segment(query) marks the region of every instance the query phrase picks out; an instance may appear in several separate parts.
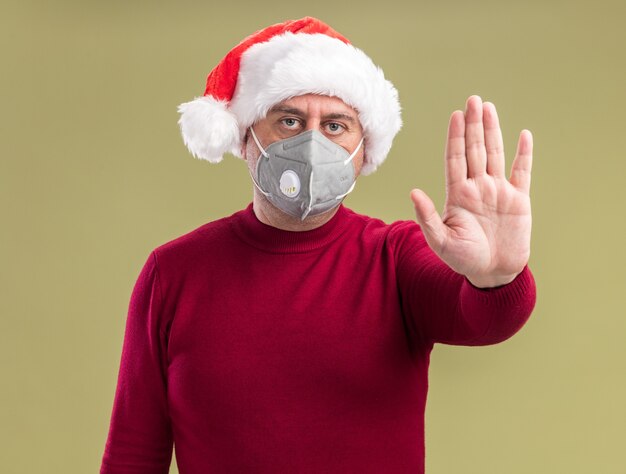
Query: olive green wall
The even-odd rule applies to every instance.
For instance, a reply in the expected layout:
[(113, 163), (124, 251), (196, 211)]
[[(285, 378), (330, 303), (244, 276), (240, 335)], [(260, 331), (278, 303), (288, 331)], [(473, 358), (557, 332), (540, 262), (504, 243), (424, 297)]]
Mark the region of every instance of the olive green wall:
[(532, 196), (534, 219), (531, 265), (539, 287), (536, 311), (521, 332), (503, 344), (479, 348), (436, 346), (432, 357), (427, 422), (427, 466), (429, 474), (625, 473), (623, 450), (626, 439), (626, 355), (624, 179), (626, 6), (620, 1), (561, 2), (346, 2), (320, 0), (313, 2), (215, 2), (47, 1), (3, 2), (0, 18), (1, 96), (0, 241), (0, 354), (2, 362), (0, 470), (7, 473), (97, 473), (108, 430), (128, 302), (134, 280), (151, 249), (210, 220), (232, 213), (250, 202), (252, 189), (244, 162), (229, 156), (218, 166), (191, 158), (178, 135), (176, 105), (203, 93), (206, 74), (232, 46), (257, 29), (286, 19), (312, 15), (328, 22), (368, 53), (400, 91), (405, 124), (386, 163), (373, 175), (362, 179), (346, 203), (355, 210), (389, 220), (414, 218), (408, 191), (422, 186), (441, 208), (444, 192), (442, 157), (448, 116), (473, 93), (497, 104), (510, 166), (519, 130), (529, 128), (534, 134), (535, 154)]

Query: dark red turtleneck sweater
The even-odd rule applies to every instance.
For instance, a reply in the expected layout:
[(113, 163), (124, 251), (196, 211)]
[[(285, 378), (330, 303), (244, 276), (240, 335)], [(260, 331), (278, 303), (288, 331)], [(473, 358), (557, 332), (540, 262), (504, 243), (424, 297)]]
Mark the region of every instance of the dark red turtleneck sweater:
[(418, 225), (408, 220), (389, 225), (342, 207), (325, 226), (306, 232), (286, 232), (258, 222), (251, 205), (234, 215), (202, 226), (153, 250), (141, 271), (131, 297), (110, 427), (100, 472), (104, 474), (167, 474), (174, 444), (180, 474), (241, 473), (420, 473), (424, 471), (424, 420), (430, 353), (434, 344), (485, 345), (503, 341), (519, 330), (528, 318), (535, 303), (535, 284), (528, 267), (510, 284), (489, 291), (475, 288), (462, 276), (452, 271), (429, 249)]

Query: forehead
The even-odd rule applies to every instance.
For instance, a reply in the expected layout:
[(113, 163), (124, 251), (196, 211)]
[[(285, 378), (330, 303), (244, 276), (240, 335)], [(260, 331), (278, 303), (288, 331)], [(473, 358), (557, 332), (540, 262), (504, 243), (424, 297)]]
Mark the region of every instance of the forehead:
[(352, 107), (337, 97), (313, 94), (307, 94), (290, 98), (280, 102), (271, 107), (267, 114), (284, 112), (288, 110), (294, 111), (299, 111), (302, 115), (311, 116), (323, 116), (335, 114), (341, 114), (352, 118), (358, 122), (358, 112)]

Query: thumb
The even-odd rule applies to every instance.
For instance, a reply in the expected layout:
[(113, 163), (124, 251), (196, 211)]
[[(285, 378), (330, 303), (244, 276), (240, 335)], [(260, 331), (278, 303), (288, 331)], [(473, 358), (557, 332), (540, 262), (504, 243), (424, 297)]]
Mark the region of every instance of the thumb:
[(442, 248), (446, 238), (446, 228), (441, 218), (437, 212), (433, 201), (422, 191), (418, 189), (412, 189), (410, 196), (414, 204), (417, 220), (430, 247), (438, 254), (441, 248)]

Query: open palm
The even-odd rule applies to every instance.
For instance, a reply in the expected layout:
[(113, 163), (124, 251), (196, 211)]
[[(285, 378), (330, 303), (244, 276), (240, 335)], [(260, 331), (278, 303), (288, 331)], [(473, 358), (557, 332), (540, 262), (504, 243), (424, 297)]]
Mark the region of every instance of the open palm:
[(494, 105), (488, 102), (483, 103), (480, 97), (472, 96), (467, 100), (465, 113), (457, 110), (450, 117), (445, 155), (446, 185), (446, 198), (442, 217), (438, 214), (432, 201), (422, 190), (414, 189), (411, 194), (415, 207), (417, 219), (428, 243), (435, 253), (455, 271), (464, 275), (477, 287), (495, 287), (510, 282), (521, 272), (528, 261), (530, 253), (531, 211), (529, 194), (532, 162), (532, 134), (527, 130), (521, 131), (509, 181), (505, 176), (505, 162), (501, 130)]

